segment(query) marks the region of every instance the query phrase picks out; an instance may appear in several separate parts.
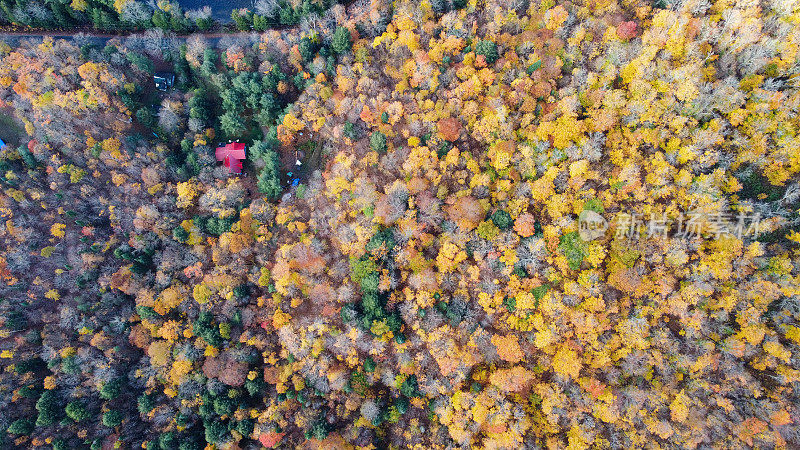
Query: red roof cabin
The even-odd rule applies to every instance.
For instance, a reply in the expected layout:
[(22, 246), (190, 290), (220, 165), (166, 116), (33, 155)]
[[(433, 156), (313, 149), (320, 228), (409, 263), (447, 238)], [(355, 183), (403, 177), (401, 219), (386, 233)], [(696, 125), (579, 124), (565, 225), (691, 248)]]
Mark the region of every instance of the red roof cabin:
[(222, 161), (224, 166), (228, 168), (230, 174), (242, 174), (242, 162), (245, 158), (245, 143), (236, 143), (230, 143), (223, 147), (218, 147), (215, 152), (217, 161)]

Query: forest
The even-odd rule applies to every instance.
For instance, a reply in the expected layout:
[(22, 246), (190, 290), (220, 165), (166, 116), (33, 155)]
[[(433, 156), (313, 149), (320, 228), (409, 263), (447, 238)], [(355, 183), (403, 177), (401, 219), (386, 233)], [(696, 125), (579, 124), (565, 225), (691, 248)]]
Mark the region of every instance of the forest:
[[(131, 0), (0, 0), (0, 25), (29, 28), (113, 31), (111, 38), (0, 39), (0, 183), (0, 436), (0, 448), (193, 450), (282, 448), (377, 449), (799, 448), (800, 439), (800, 0), (355, 0), (258, 0), (251, 9), (234, 10), (231, 24), (214, 23), (209, 10), (183, 11), (177, 4)], [(219, 150), (234, 142), (247, 146), (240, 174), (220, 159)], [(174, 86), (156, 90), (154, 74), (174, 73)], [(203, 33), (224, 27), (221, 38)]]
[[(56, 29), (67, 30), (82, 29), (121, 33), (157, 29), (183, 34), (212, 31), (266, 31), (273, 28), (287, 27), (314, 20), (322, 15), (335, 4), (335, 0), (253, 0), (251, 8), (231, 8), (220, 2), (211, 2), (201, 8), (186, 10), (180, 4), (181, 0), (173, 1), (163, 0), (0, 0), (0, 29), (11, 26), (15, 29)], [(217, 12), (230, 11), (229, 20), (219, 20)]]

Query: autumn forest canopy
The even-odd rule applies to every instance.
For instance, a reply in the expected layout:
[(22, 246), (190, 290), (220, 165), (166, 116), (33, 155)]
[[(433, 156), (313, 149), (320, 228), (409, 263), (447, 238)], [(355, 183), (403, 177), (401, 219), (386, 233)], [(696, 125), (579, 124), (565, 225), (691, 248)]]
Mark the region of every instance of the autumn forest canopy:
[(0, 234), (0, 448), (64, 449), (457, 448), (799, 448), (800, 440), (800, 0), (356, 0), (258, 0), (220, 26), (206, 10), (184, 11), (176, 3), (127, 0), (0, 0), (0, 30), (82, 29), (90, 34), (0, 40)]

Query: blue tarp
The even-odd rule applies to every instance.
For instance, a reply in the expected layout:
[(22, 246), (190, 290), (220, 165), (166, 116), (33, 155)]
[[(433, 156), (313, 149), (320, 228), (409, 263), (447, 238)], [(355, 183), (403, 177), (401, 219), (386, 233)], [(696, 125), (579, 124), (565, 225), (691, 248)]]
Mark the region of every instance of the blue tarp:
[(1, 149), (6, 146), (6, 145), (2, 139), (0, 139), (0, 149)]

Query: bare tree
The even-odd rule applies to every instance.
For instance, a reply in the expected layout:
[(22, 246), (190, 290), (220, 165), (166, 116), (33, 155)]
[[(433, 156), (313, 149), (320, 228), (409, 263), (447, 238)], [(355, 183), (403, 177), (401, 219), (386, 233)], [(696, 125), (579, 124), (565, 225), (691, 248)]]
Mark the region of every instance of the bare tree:
[(149, 22), (152, 15), (152, 10), (142, 2), (136, 1), (128, 1), (123, 4), (121, 13), (120, 14), (120, 19), (126, 22), (137, 25), (143, 25)]
[(255, 0), (254, 5), (255, 12), (260, 15), (268, 17), (274, 17), (278, 14), (280, 7), (278, 0)]
[(181, 116), (183, 108), (183, 105), (179, 102), (169, 99), (165, 99), (162, 103), (161, 109), (159, 112), (159, 124), (166, 132), (174, 132), (180, 125), (182, 120)]

